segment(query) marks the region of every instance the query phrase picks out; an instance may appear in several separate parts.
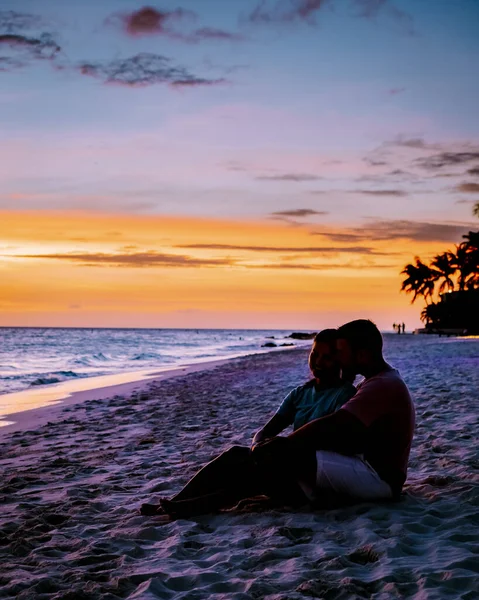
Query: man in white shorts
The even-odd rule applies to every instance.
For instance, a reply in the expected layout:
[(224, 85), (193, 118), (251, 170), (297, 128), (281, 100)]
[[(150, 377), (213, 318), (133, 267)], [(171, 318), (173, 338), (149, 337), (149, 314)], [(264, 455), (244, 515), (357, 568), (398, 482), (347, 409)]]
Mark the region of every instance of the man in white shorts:
[[(337, 357), (344, 372), (353, 375), (360, 374), (365, 377), (354, 396), (335, 413), (309, 422), (286, 437), (277, 437), (256, 446), (253, 451), (253, 456), (260, 465), (283, 463), (290, 474), (295, 472), (306, 496), (312, 501), (332, 493), (358, 500), (398, 499), (407, 475), (407, 466), (415, 424), (415, 410), (407, 387), (397, 371), (385, 362), (382, 353), (383, 338), (376, 326), (370, 320), (355, 320), (338, 328)], [(298, 463), (304, 466), (302, 472), (297, 471)]]

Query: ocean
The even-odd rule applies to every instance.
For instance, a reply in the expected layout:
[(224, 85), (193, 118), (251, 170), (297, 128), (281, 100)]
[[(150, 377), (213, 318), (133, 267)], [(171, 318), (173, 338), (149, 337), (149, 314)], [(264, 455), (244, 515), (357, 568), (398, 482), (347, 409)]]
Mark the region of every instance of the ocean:
[(4, 394), (81, 378), (178, 367), (183, 365), (268, 351), (262, 344), (273, 343), (279, 347), (283, 344), (309, 345), (310, 342), (297, 341), (287, 337), (292, 330), (230, 330), (176, 329), (109, 329), (87, 328), (0, 328), (0, 394)]

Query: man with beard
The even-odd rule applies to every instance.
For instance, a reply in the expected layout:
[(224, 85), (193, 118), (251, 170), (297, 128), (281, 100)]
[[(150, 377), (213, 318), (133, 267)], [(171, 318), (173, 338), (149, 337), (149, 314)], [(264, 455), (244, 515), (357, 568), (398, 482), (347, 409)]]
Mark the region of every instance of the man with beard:
[(277, 437), (258, 444), (253, 451), (253, 456), (260, 465), (286, 464), (290, 472), (296, 472), (296, 465), (302, 463), (308, 466), (302, 475), (304, 482), (303, 488), (309, 499), (321, 501), (322, 497), (334, 494), (354, 500), (369, 500), (398, 499), (407, 475), (407, 466), (415, 424), (415, 411), (408, 389), (398, 372), (384, 360), (382, 352), (383, 341), (380, 332), (372, 321), (360, 319), (346, 324), (337, 329), (337, 357), (343, 370), (351, 375), (362, 374), (365, 379), (358, 387), (356, 394), (335, 413), (312, 421), (286, 437)]

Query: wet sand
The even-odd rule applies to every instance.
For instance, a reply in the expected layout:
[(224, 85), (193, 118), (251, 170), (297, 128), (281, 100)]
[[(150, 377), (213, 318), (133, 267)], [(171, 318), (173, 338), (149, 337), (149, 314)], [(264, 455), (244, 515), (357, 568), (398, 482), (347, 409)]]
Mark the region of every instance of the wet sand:
[(107, 400), (100, 392), (83, 401), (56, 407), (50, 422), (3, 434), (0, 440), (0, 598), (74, 600), (133, 598), (243, 599), (368, 598), (477, 598), (479, 594), (479, 462), (477, 448), (479, 371), (466, 364), (447, 377), (432, 363), (420, 371), (403, 372), (416, 400), (418, 425), (404, 498), (395, 505), (366, 504), (326, 511), (246, 508), (164, 524), (138, 514), (140, 504), (176, 492), (201, 465), (232, 444), (249, 444), (253, 434), (275, 410), (285, 393), (308, 378), (305, 349), (233, 359), (217, 367), (164, 380), (145, 382), (136, 390), (120, 388)]

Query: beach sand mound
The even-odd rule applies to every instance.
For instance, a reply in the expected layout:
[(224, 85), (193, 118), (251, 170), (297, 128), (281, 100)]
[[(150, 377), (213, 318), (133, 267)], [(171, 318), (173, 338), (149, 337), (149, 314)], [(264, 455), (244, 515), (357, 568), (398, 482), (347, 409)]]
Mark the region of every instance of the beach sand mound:
[(66, 407), (59, 419), (36, 430), (8, 434), (0, 445), (0, 503), (0, 598), (73, 600), (154, 599), (235, 599), (446, 598), (479, 598), (478, 460), (474, 435), (478, 417), (471, 413), (471, 394), (479, 388), (479, 373), (455, 373), (464, 384), (460, 394), (453, 380), (445, 383), (433, 365), (414, 375), (414, 394), (417, 402), (418, 426), (410, 467), (410, 478), (401, 501), (395, 504), (365, 504), (321, 511), (270, 508), (261, 497), (242, 502), (230, 511), (163, 524), (138, 514), (139, 505), (176, 492), (199, 467), (232, 444), (248, 444), (255, 430), (270, 416), (286, 393), (307, 378), (305, 350), (236, 359), (212, 370), (152, 383), (146, 391)]

